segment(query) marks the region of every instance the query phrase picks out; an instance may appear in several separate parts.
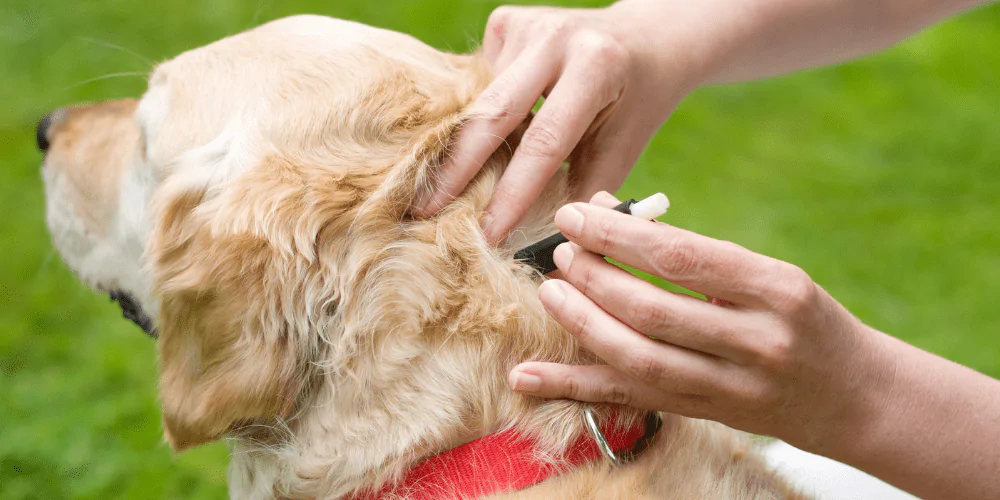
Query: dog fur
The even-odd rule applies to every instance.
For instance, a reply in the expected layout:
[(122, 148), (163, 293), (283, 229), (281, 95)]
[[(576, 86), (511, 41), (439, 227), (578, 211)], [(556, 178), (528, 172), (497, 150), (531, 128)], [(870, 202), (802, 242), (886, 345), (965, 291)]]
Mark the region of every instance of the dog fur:
[[(469, 116), (469, 105), (491, 80), (489, 68), (479, 56), (442, 53), (402, 34), (317, 16), (298, 16), (276, 21), (179, 56), (158, 66), (141, 101), (126, 100), (73, 107), (58, 111), (49, 130), (50, 147), (43, 165), (49, 226), (57, 249), (83, 281), (98, 290), (125, 289), (157, 317), (164, 435), (175, 451), (227, 437), (232, 449), (229, 478), (232, 498), (337, 498), (396, 480), (419, 459), (511, 426), (537, 439), (547, 458), (556, 462), (567, 446), (584, 433), (581, 403), (525, 398), (507, 389), (507, 372), (520, 361), (595, 362), (542, 308), (536, 292), (541, 276), (511, 259), (515, 250), (552, 232), (552, 215), (570, 196), (567, 175), (559, 173), (509, 240), (496, 249), (483, 240), (479, 221), (514, 144), (499, 149), (461, 197), (430, 220), (412, 220), (406, 213), (414, 195), (430, 183), (454, 133)], [(653, 446), (634, 463), (614, 470), (600, 460), (530, 488), (495, 498), (803, 499), (765, 466), (746, 436), (718, 424), (667, 415)], [(636, 411), (624, 410), (620, 426), (642, 417)]]

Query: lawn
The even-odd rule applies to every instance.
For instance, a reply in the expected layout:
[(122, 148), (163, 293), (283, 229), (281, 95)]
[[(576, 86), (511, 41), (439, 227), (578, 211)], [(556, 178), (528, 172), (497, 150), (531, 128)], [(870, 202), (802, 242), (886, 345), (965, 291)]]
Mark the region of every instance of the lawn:
[[(796, 263), (867, 323), (931, 351), (996, 377), (1000, 376), (1000, 237), (1000, 168), (1000, 5), (941, 25), (885, 53), (852, 64), (754, 84), (700, 90), (686, 100), (647, 150), (621, 194), (639, 197), (661, 189), (672, 198), (669, 222)], [(151, 63), (277, 17), (308, 12), (347, 18), (412, 34), (441, 50), (465, 51), (474, 46), (494, 2), (397, 1), (174, 1), (169, 2), (6, 0), (0, 6), (0, 220), (4, 243), (0, 249), (0, 498), (225, 498), (225, 447), (216, 443), (175, 457), (162, 442), (156, 394), (154, 344), (123, 319), (114, 304), (78, 284), (53, 251), (44, 226), (43, 196), (33, 133), (35, 123), (47, 110), (74, 102), (140, 95)]]

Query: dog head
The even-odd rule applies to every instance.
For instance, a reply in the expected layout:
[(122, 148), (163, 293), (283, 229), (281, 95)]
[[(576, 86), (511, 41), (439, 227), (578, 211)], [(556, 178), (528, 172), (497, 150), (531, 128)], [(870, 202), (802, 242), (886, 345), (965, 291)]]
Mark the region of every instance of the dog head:
[[(76, 106), (54, 111), (39, 126), (49, 225), (55, 246), (80, 279), (93, 288), (128, 297), (151, 318), (159, 331), (160, 385), (165, 435), (172, 448), (182, 449), (227, 435), (269, 447), (297, 446), (298, 465), (280, 468), (295, 477), (284, 484), (337, 477), (360, 477), (394, 457), (411, 458), (426, 450), (461, 442), (471, 436), (440, 433), (442, 420), (473, 434), (502, 420), (516, 419), (530, 403), (506, 390), (506, 372), (519, 360), (581, 361), (580, 349), (544, 312), (535, 295), (538, 276), (511, 258), (515, 249), (550, 233), (552, 213), (566, 200), (566, 177), (558, 173), (507, 244), (495, 249), (484, 240), (478, 224), (510, 151), (502, 147), (460, 197), (431, 220), (412, 220), (406, 213), (414, 195), (429, 184), (453, 134), (469, 115), (469, 104), (490, 80), (488, 68), (480, 57), (441, 53), (405, 35), (329, 18), (296, 15), (180, 55), (156, 67), (143, 98)], [(561, 420), (546, 435), (564, 443), (581, 427)], [(564, 415), (571, 403), (549, 403), (550, 414)]]
[(321, 348), (321, 323), (330, 320), (348, 286), (343, 277), (368, 272), (366, 259), (348, 257), (372, 244), (373, 230), (384, 244), (399, 236), (378, 224), (399, 226), (411, 197), (427, 178), (472, 97), (484, 83), (486, 72), (475, 58), (440, 53), (409, 37), (348, 22), (309, 16), (284, 19), (184, 54), (157, 67), (142, 99), (91, 104), (54, 111), (39, 128), (40, 143), (46, 150), (43, 172), (47, 193), (47, 219), (56, 247), (81, 280), (99, 290), (123, 290), (154, 316), (161, 332), (162, 393), (166, 431), (172, 445), (181, 448), (214, 438), (243, 422), (292, 411)]

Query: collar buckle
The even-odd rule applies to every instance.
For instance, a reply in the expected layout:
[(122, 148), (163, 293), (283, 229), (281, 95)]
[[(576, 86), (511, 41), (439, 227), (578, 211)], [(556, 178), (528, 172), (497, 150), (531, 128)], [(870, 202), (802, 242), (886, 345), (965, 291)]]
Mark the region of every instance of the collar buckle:
[(656, 433), (662, 426), (662, 418), (655, 412), (647, 413), (645, 424), (645, 433), (635, 444), (631, 450), (613, 450), (608, 440), (598, 424), (595, 415), (594, 407), (588, 405), (584, 410), (584, 418), (586, 426), (601, 453), (609, 463), (616, 467), (620, 467), (632, 461), (651, 444)]

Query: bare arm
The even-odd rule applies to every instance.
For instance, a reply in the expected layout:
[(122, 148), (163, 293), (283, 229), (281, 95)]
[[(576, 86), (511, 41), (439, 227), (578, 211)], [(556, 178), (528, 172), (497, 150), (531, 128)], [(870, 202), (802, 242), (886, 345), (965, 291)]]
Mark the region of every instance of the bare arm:
[(885, 337), (893, 358), (894, 374), (891, 392), (885, 395), (884, 415), (859, 433), (845, 429), (839, 446), (830, 449), (830, 457), (852, 465), (926, 499), (986, 499), (1000, 497), (1000, 381), (926, 352), (898, 340)]
[[(699, 57), (704, 65), (701, 83), (721, 83), (753, 80), (798, 70), (822, 66), (873, 53), (888, 47), (934, 23), (992, 0), (705, 0), (697, 2), (682, 0), (624, 0), (612, 6), (640, 19), (657, 20), (642, 30), (643, 36), (663, 37), (662, 20), (680, 15), (687, 19), (693, 36), (698, 32), (706, 43)], [(664, 53), (670, 50), (660, 45)]]

